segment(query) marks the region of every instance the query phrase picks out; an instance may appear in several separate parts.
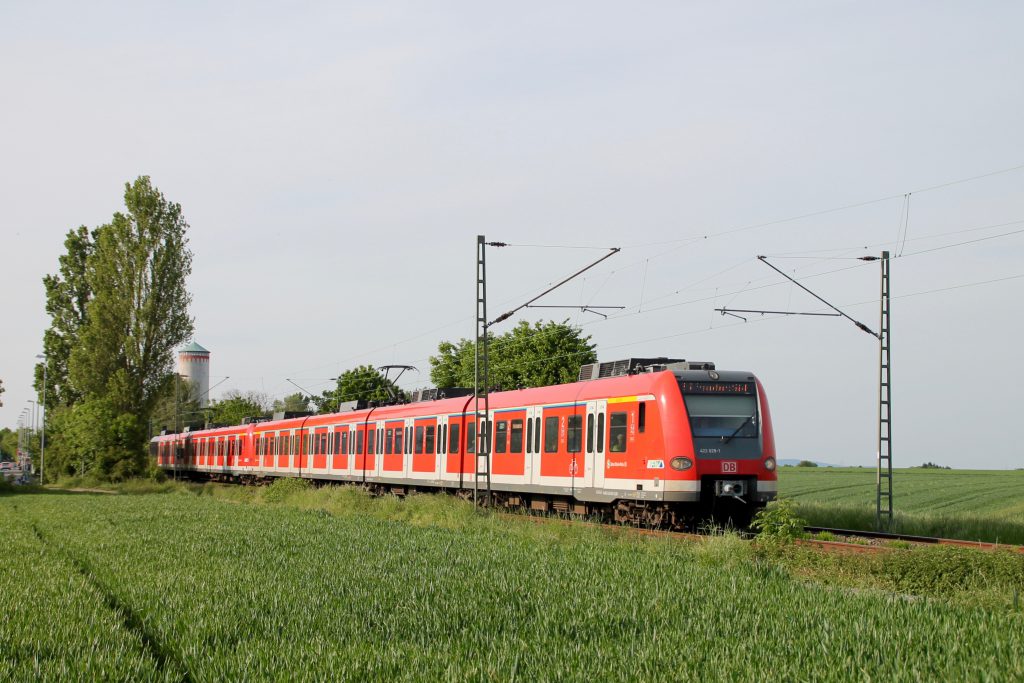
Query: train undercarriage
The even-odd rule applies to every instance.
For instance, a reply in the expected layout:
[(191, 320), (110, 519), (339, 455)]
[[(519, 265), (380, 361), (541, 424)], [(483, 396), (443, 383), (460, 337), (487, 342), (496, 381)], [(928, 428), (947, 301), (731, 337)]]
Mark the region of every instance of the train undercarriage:
[[(755, 514), (763, 505), (737, 497), (717, 495), (712, 486), (703, 486), (699, 501), (686, 503), (619, 499), (609, 502), (592, 502), (579, 500), (570, 495), (491, 490), (491, 502), (494, 507), (512, 512), (566, 516), (640, 528), (683, 531), (696, 531), (711, 526), (744, 530), (748, 528)], [(446, 493), (471, 501), (475, 493), (472, 488), (430, 486), (309, 478), (305, 478), (312, 486), (341, 485), (360, 487), (375, 496), (392, 495), (402, 497), (416, 493), (429, 494)], [(177, 477), (199, 482), (215, 482), (257, 486), (268, 485), (283, 477), (188, 471), (177, 473)]]

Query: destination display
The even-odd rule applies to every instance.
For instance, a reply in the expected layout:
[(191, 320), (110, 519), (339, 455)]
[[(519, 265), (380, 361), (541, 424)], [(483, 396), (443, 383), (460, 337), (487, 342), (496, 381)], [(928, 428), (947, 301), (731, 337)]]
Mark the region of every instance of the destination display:
[(754, 394), (754, 384), (751, 382), (717, 382), (695, 381), (681, 381), (680, 386), (683, 393), (688, 394), (742, 395), (750, 395)]

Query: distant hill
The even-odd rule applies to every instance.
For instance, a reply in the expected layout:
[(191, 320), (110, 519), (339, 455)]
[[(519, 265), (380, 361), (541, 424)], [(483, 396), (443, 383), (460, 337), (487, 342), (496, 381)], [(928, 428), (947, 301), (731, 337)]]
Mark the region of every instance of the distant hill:
[[(778, 465), (783, 466), (795, 466), (799, 463), (805, 459), (783, 459), (778, 461)], [(837, 466), (829, 463), (815, 461), (819, 467), (835, 467)]]

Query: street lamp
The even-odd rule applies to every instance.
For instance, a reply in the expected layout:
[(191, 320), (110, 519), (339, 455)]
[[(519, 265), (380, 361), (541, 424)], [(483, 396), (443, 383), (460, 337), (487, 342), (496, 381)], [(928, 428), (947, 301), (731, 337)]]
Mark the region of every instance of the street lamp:
[(19, 424), (20, 428), (19, 433), (19, 456), (24, 460), (24, 452), (27, 439), (27, 428), (26, 423), (27, 419), (26, 417), (28, 409), (25, 406), (19, 416)]
[(46, 356), (43, 354), (37, 354), (35, 358), (43, 360), (43, 381), (42, 402), (41, 411), (42, 415), (41, 450), (41, 455), (40, 459), (41, 463), (40, 481), (40, 485), (44, 485), (45, 477), (45, 409), (46, 395), (47, 373), (47, 367)]

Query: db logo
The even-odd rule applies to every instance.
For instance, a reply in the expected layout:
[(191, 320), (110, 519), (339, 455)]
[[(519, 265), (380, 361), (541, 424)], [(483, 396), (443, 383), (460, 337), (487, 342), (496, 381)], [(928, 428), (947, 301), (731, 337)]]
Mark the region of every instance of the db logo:
[(724, 473), (736, 473), (738, 470), (738, 466), (737, 462), (733, 461), (723, 461), (721, 464), (721, 471)]

